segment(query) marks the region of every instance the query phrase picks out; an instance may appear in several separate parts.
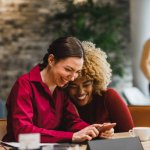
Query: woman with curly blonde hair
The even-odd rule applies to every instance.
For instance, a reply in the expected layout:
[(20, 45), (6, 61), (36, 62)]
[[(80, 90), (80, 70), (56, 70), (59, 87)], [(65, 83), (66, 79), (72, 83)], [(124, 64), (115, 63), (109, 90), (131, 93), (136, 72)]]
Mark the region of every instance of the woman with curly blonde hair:
[(119, 94), (113, 89), (111, 88), (107, 88), (107, 87), (111, 80), (112, 71), (110, 67), (110, 65), (107, 61), (107, 57), (106, 53), (101, 50), (100, 48), (96, 48), (94, 44), (90, 42), (82, 41), (82, 45), (85, 51), (85, 59), (83, 67), (79, 77), (75, 80), (70, 82), (68, 86), (67, 91), (72, 101), (76, 106), (80, 116), (83, 120), (90, 124), (95, 123), (116, 122), (117, 124), (115, 128), (115, 132), (125, 132), (129, 130), (134, 126), (132, 118), (130, 113), (126, 105)]

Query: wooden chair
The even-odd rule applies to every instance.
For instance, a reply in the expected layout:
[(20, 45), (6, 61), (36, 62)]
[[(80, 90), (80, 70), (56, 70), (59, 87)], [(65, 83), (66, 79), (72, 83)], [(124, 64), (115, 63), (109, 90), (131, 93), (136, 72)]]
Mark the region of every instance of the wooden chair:
[(7, 123), (6, 119), (0, 119), (0, 139), (1, 141), (3, 137), (6, 133), (6, 127)]
[(133, 105), (129, 106), (128, 107), (130, 112), (132, 116), (134, 123), (134, 125), (138, 127), (138, 126), (145, 127), (143, 126), (147, 127), (150, 127), (150, 106), (134, 106), (136, 105), (132, 106)]

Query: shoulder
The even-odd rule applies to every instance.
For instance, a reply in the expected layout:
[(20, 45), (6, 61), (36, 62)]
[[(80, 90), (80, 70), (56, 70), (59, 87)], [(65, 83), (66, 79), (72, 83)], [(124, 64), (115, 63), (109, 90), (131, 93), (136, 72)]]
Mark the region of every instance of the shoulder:
[(121, 103), (120, 102), (122, 103), (124, 101), (120, 94), (114, 89), (112, 88), (108, 88), (104, 93), (104, 95), (105, 101), (111, 103), (109, 102), (114, 102), (119, 103), (117, 102)]
[(40, 70), (38, 65), (36, 65), (36, 66), (32, 68), (29, 72), (24, 74), (20, 76), (17, 80), (19, 83), (22, 82), (30, 83), (31, 82), (40, 82), (40, 78), (41, 80), (40, 75)]
[(145, 53), (145, 55), (149, 53), (150, 49), (150, 39), (148, 39), (145, 43), (143, 49), (143, 56)]
[(119, 99), (117, 98), (121, 96), (119, 94), (115, 89), (111, 88), (107, 88), (107, 90), (102, 92), (102, 95), (100, 95), (96, 94), (94, 98), (95, 98), (95, 100), (99, 101), (100, 98), (101, 100), (102, 101), (111, 101), (113, 99)]
[(17, 90), (17, 91), (21, 89), (26, 89), (26, 90), (31, 87), (30, 86), (29, 75), (27, 74), (23, 74), (25, 75), (22, 75), (19, 77), (18, 78), (14, 84), (13, 87), (13, 89)]
[(22, 75), (17, 79), (18, 84), (19, 83), (25, 82), (23, 83), (28, 82), (29, 82), (29, 74), (27, 73)]
[(107, 90), (103, 92), (104, 95), (109, 96), (119, 96), (119, 94), (116, 90), (112, 88), (108, 88)]
[(107, 99), (112, 99), (114, 97), (119, 96), (119, 94), (115, 89), (111, 88), (107, 88), (107, 90), (102, 92), (102, 95), (95, 94), (95, 99), (99, 100), (97, 99), (104, 99), (102, 100)]
[(148, 39), (145, 43), (144, 45), (147, 46), (145, 45), (149, 45), (150, 47), (150, 39)]
[(18, 97), (21, 96), (22, 98), (26, 95), (31, 95), (31, 90), (32, 92), (31, 88), (28, 78), (26, 74), (25, 74), (21, 76), (16, 80), (16, 81), (11, 89), (8, 99), (9, 100), (13, 99), (13, 101), (18, 100), (17, 96)]

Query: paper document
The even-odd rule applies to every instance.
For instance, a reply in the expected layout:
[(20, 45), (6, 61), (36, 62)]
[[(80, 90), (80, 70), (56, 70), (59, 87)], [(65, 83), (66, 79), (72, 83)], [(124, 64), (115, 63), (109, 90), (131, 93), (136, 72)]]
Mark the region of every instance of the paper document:
[[(44, 147), (41, 149), (43, 150), (47, 150), (47, 147), (49, 150), (52, 149), (56, 149), (54, 148), (59, 149), (60, 147), (63, 148), (64, 147), (68, 149), (69, 150), (69, 148), (74, 147), (76, 147), (74, 148), (78, 150), (79, 148), (79, 144), (64, 143), (40, 143), (40, 146)], [(19, 148), (20, 147), (20, 143), (16, 142), (6, 142), (0, 141), (0, 143), (6, 146), (14, 148)], [(49, 146), (49, 149), (48, 147), (45, 146)]]
[[(0, 143), (6, 146), (14, 147), (15, 148), (19, 148), (20, 147), (20, 143), (16, 142), (6, 142), (0, 141)], [(49, 146), (60, 145), (60, 143), (40, 143), (40, 146)]]

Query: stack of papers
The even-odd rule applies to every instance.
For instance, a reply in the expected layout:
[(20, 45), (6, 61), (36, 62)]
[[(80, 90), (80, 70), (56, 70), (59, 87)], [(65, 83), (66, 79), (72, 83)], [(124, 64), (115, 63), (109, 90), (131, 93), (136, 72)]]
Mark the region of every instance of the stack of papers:
[[(40, 149), (43, 150), (72, 150), (73, 146), (75, 150), (79, 150), (79, 144), (64, 143), (40, 143)], [(16, 149), (19, 149), (20, 145), (18, 142), (6, 142), (0, 141), (0, 142), (2, 145)]]

